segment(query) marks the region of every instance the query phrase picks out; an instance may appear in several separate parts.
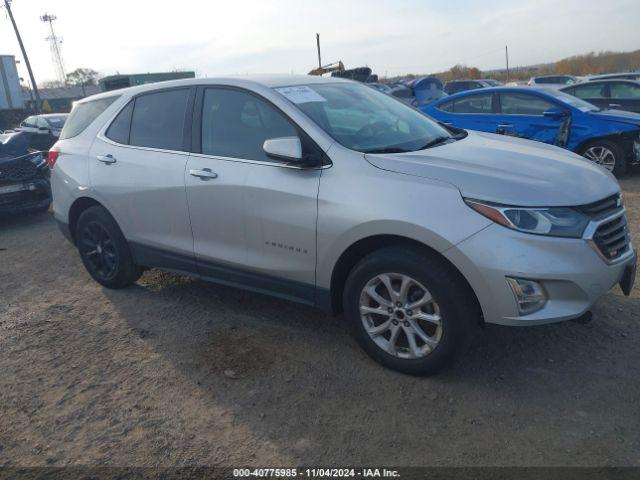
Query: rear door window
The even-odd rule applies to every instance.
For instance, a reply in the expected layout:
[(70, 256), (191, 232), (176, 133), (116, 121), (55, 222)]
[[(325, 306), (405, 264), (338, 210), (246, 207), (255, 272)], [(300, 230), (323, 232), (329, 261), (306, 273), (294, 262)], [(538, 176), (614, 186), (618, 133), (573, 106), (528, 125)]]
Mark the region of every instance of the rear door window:
[(174, 89), (145, 94), (136, 98), (132, 116), (129, 140), (129, 145), (177, 151), (184, 150), (183, 143), (183, 133), (189, 95), (189, 89)]
[(453, 112), (457, 114), (492, 114), (492, 94), (481, 94), (479, 95), (470, 95), (454, 100)]
[(640, 99), (640, 86), (634, 84), (622, 83), (615, 83), (610, 85), (611, 98), (622, 99)]
[(103, 98), (91, 101), (76, 104), (70, 114), (60, 135), (60, 139), (72, 138), (80, 134), (102, 113), (120, 96), (110, 96), (112, 97)]
[(519, 93), (502, 93), (500, 97), (501, 113), (509, 115), (542, 115), (547, 110), (556, 106), (554, 104), (536, 96)]
[(586, 84), (584, 85), (576, 86), (572, 94), (579, 98), (588, 99), (595, 99), (597, 98), (601, 99), (606, 97), (605, 92), (606, 84)]

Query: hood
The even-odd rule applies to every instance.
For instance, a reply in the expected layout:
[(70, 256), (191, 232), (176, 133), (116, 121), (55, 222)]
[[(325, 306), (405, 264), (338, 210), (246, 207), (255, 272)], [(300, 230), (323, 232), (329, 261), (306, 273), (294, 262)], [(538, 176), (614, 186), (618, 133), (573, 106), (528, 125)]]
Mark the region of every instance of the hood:
[(612, 174), (580, 156), (566, 150), (537, 142), (498, 135), (470, 131), (467, 138), (417, 152), (377, 155), (365, 154), (367, 161), (381, 169), (446, 182), (458, 188), (464, 197), (517, 206), (572, 206), (585, 204), (600, 200), (619, 191), (619, 186)]
[(621, 110), (600, 110), (602, 111), (591, 112), (591, 114), (599, 119), (620, 122), (631, 124), (636, 126), (640, 128), (640, 114), (638, 113)]

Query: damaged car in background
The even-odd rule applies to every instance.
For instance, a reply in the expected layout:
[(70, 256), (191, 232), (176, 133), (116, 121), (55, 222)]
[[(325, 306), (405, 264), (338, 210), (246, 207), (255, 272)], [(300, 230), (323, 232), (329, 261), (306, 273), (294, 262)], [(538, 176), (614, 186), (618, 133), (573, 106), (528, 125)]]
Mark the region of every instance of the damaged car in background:
[(50, 171), (42, 152), (29, 150), (30, 136), (25, 132), (11, 132), (0, 134), (0, 215), (6, 215), (31, 212), (47, 211), (51, 202)]
[(573, 151), (602, 166), (617, 176), (624, 175), (632, 165), (640, 164), (640, 114), (618, 110), (605, 110), (576, 97), (554, 89), (543, 89), (499, 87), (458, 93), (421, 108), (423, 112), (449, 126), (529, 139), (554, 145)]

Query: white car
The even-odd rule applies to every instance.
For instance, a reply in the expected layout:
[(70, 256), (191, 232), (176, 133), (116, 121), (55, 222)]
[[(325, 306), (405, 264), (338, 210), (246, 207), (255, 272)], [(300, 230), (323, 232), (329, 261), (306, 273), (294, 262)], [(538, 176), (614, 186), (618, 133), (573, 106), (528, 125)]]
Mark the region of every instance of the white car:
[(579, 82), (578, 78), (574, 76), (570, 75), (544, 75), (540, 76), (532, 77), (527, 84), (532, 87), (539, 86), (537, 87), (552, 88), (559, 89)]
[(36, 115), (28, 117), (20, 123), (19, 127), (16, 130), (37, 134), (42, 134), (49, 135), (58, 138), (69, 114), (43, 114), (41, 115)]

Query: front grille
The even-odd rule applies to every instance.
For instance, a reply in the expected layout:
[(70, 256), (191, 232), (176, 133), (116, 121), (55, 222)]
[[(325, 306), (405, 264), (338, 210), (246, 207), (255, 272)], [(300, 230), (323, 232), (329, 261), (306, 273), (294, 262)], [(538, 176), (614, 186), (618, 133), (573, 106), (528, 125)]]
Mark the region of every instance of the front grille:
[(598, 226), (593, 236), (593, 241), (604, 257), (608, 260), (615, 260), (628, 251), (630, 240), (626, 219), (624, 215), (620, 215), (612, 220), (605, 222)]
[(603, 218), (617, 211), (620, 207), (619, 200), (620, 202), (620, 194), (615, 194), (604, 199), (588, 204), (577, 207), (581, 212), (592, 218)]
[(32, 155), (27, 156), (7, 161), (0, 163), (0, 185), (7, 184), (13, 184), (22, 182), (33, 179), (39, 175), (38, 167), (30, 160), (35, 156)]

